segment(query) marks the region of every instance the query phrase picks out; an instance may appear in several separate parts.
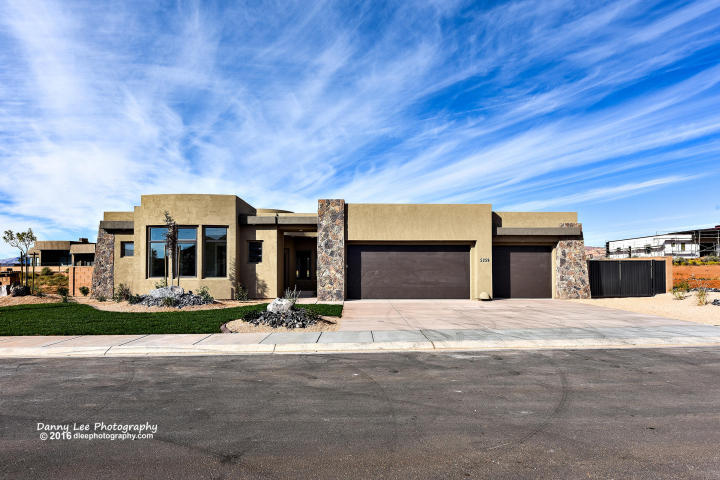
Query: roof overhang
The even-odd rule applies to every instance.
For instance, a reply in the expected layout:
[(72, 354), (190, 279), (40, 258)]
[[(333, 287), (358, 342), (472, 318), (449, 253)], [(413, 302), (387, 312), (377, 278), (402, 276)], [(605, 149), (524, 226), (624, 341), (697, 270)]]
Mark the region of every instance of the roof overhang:
[(134, 221), (100, 221), (100, 228), (106, 230), (134, 230)]
[(240, 224), (249, 225), (283, 225), (287, 226), (296, 225), (317, 225), (317, 216), (285, 216), (263, 215), (261, 216), (240, 216), (239, 221)]
[(559, 236), (563, 237), (572, 236), (582, 236), (582, 227), (542, 227), (536, 228), (514, 227), (497, 227), (495, 234), (497, 236), (516, 236), (535, 237), (539, 236), (550, 237), (555, 237)]

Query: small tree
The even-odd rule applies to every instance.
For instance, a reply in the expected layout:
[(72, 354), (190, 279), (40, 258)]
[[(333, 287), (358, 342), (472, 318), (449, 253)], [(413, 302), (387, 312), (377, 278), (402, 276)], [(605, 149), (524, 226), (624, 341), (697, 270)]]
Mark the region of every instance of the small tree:
[[(175, 221), (168, 211), (164, 211), (164, 220), (167, 230), (165, 233), (166, 258), (165, 269), (165, 274), (166, 278), (170, 273), (170, 280), (169, 285), (173, 285), (173, 275), (177, 276), (179, 287), (179, 274), (176, 274), (175, 269), (175, 265), (177, 257), (178, 237), (178, 228)], [(170, 266), (169, 273), (167, 266), (168, 262), (170, 262)]]
[(3, 235), (3, 240), (11, 246), (17, 248), (20, 252), (20, 258), (21, 266), (25, 268), (25, 279), (24, 277), (25, 284), (27, 287), (28, 274), (27, 255), (29, 248), (38, 240), (30, 227), (26, 232), (18, 232), (16, 233), (11, 230), (6, 230)]

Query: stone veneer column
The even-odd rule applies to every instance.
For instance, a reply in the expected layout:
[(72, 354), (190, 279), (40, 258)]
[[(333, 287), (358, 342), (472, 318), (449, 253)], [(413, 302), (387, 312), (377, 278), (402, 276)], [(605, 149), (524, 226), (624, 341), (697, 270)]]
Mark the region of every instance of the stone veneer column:
[(318, 301), (343, 301), (345, 296), (345, 201), (341, 199), (319, 199), (318, 204), (317, 252), (317, 289)]
[[(556, 298), (567, 299), (590, 298), (590, 290), (587, 264), (584, 245), (584, 239), (579, 239), (559, 240), (556, 250)], [(581, 227), (581, 223), (562, 223), (560, 227)]]
[(92, 278), (92, 295), (96, 297), (101, 295), (110, 298), (114, 292), (114, 234), (108, 233), (105, 229), (99, 228), (95, 252), (95, 257)]

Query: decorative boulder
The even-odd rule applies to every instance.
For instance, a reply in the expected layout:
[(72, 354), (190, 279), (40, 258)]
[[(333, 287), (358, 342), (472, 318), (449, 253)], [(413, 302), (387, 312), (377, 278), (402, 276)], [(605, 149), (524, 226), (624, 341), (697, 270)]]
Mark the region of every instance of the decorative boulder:
[(11, 288), (7, 285), (4, 285), (0, 286), (0, 297), (8, 296), (9, 294), (9, 288)]
[(479, 298), (480, 300), (487, 301), (491, 300), (491, 298), (489, 294), (486, 292), (484, 291), (480, 293)]
[(294, 302), (288, 299), (277, 298), (271, 302), (267, 307), (267, 311), (274, 313), (282, 314), (286, 313), (292, 309)]
[(185, 293), (183, 288), (178, 286), (167, 286), (152, 290), (148, 294), (149, 297), (154, 298), (164, 298), (171, 297), (176, 298), (181, 296)]

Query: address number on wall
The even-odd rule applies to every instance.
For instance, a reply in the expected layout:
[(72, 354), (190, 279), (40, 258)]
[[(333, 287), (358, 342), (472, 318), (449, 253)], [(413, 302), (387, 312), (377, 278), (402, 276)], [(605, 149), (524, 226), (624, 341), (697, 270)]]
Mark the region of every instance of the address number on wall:
[(490, 258), (484, 257), (483, 257), (478, 260), (482, 263), (488, 263), (490, 262)]

